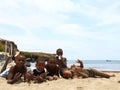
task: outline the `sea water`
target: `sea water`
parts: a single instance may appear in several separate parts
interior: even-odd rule
[[[84,65],[84,68],[93,68],[98,70],[107,71],[120,71],[120,60],[82,60]],[[73,64],[80,65],[78,64],[77,64],[75,60],[68,60],[68,67],[69,67]]]
[[[120,60],[82,60],[84,65],[84,68],[93,68],[98,70],[107,71],[120,71]],[[67,60],[67,66],[69,67],[73,64],[78,65],[80,64],[76,63],[76,60]],[[31,63],[31,68],[34,69],[35,67],[35,63]],[[0,61],[0,62],[1,67],[4,63]]]
[[[84,65],[84,68],[92,68],[103,71],[120,71],[120,60],[82,60]],[[67,66],[69,67],[74,64],[76,65],[80,65],[77,63],[76,64],[76,60],[67,60]],[[34,69],[35,67],[35,63],[31,63],[31,68]]]

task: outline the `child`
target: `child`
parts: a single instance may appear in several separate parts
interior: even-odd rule
[[[59,76],[59,66],[57,64],[55,57],[50,57],[47,63],[46,68],[49,73],[48,74],[47,76],[49,77],[47,77],[49,81],[50,80],[57,80]]]
[[[71,79],[69,78],[73,79],[73,74],[72,70],[69,69],[69,68],[65,68],[61,70],[60,73],[61,76],[66,79]]]
[[[25,75],[27,70],[26,69],[25,64],[24,66],[26,57],[22,55],[17,55],[19,56],[15,57],[15,61],[14,59],[15,65],[11,67],[8,73],[7,78],[7,82],[8,84],[12,84],[16,82],[21,79],[22,76],[24,76],[24,82],[26,80]]]
[[[79,62],[80,66],[72,65],[71,67],[71,71],[72,69],[74,73],[74,77],[80,77],[84,78],[93,77],[99,76],[100,77],[109,78],[115,75],[109,75],[103,72],[93,69],[85,69],[83,68],[83,64],[81,60],[78,59],[77,62],[78,64]]]
[[[67,60],[64,56],[63,58],[63,50],[60,48],[56,50],[56,59],[58,64],[60,68],[67,68]]]
[[[56,54],[57,54],[56,58],[58,65],[60,69],[59,71],[61,76],[64,78],[69,79],[67,78],[72,78],[72,75],[71,70],[68,69],[67,64],[67,60],[64,56],[63,58],[63,50],[60,48],[56,50]]]
[[[41,82],[45,81],[47,74],[45,67],[45,61],[40,58],[39,57],[36,61],[36,69],[33,70],[33,73],[27,73],[26,78],[27,78],[27,82],[30,82],[30,80],[34,80],[36,84],[37,83],[41,83]]]
[[[13,56],[12,56],[8,53],[6,53],[6,59],[4,64],[0,72],[0,73],[4,73],[4,71],[5,71],[10,60],[10,59],[14,60],[16,56],[17,57],[20,53],[21,52],[15,52],[17,53]]]

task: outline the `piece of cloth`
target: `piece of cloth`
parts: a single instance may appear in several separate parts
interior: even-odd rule
[[[0,72],[0,77],[8,78],[7,77],[9,71],[9,68],[6,69],[6,70],[1,73]]]
[[[96,73],[96,70],[91,68],[87,70],[88,72],[88,76],[91,77],[95,77]]]
[[[34,69],[33,72],[34,75],[37,76],[42,74],[46,72],[45,68],[43,71],[40,71],[36,69]]]

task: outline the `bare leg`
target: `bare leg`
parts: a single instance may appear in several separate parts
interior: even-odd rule
[[[92,69],[95,73],[95,75],[106,78],[110,78],[112,76],[108,74],[101,71],[100,71],[93,69]]]

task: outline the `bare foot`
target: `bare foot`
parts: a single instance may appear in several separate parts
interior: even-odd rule
[[[111,76],[111,77],[115,77],[115,74],[114,74],[112,75]]]
[[[120,83],[120,81],[117,82]]]

